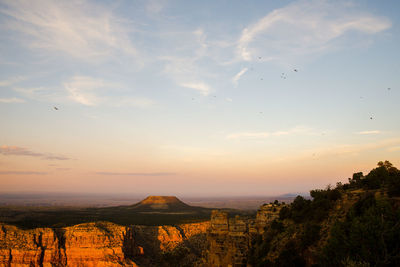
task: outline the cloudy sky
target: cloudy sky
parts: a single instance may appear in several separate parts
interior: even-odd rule
[[[354,172],[371,170],[379,160],[388,160],[400,167],[400,32],[399,21],[400,3],[396,1],[172,1],[165,0],[143,1],[102,1],[0,0],[0,192],[86,192],[208,196],[277,194],[292,192],[303,192],[345,180]]]

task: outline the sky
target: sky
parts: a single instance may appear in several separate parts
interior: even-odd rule
[[[357,171],[369,172],[380,160],[388,160],[400,167],[400,26],[400,2],[396,1],[183,1],[156,0],[142,1],[106,0],[98,1],[78,0],[58,1],[0,0],[0,192],[61,192],[196,196],[236,196],[269,195],[307,191],[345,180]]]

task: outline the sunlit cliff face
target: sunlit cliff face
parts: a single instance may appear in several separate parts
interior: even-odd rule
[[[122,226],[107,222],[98,222],[96,223],[88,223],[62,228],[40,228],[29,230],[25,230],[9,225],[3,225],[0,229],[0,236],[2,241],[0,245],[0,264],[5,265],[66,265],[64,264],[79,266],[137,266],[135,261],[147,259],[156,260],[164,253],[174,250],[178,246],[184,243],[199,242],[194,240],[199,236],[204,235],[209,227],[209,222],[186,224],[175,226]]]

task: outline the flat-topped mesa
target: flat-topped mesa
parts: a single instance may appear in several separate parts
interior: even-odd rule
[[[184,203],[175,196],[148,196],[148,197],[141,201],[140,203],[143,204],[149,204],[147,205],[156,204],[167,204]]]
[[[194,208],[179,200],[177,197],[173,196],[150,196],[136,204],[132,205],[133,210],[134,209],[146,211],[155,210],[168,210],[172,211],[173,210],[177,211],[188,210]]]

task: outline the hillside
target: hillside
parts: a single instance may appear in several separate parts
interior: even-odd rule
[[[261,235],[255,236],[249,249],[248,262],[253,266],[400,266],[400,171],[389,162],[378,162],[378,166],[365,176],[361,173],[355,173],[346,184],[338,183],[334,188],[329,186],[324,190],[313,190],[309,193],[313,199],[309,200],[299,196],[289,205],[283,207],[279,212],[279,216],[265,227],[265,232]]]

